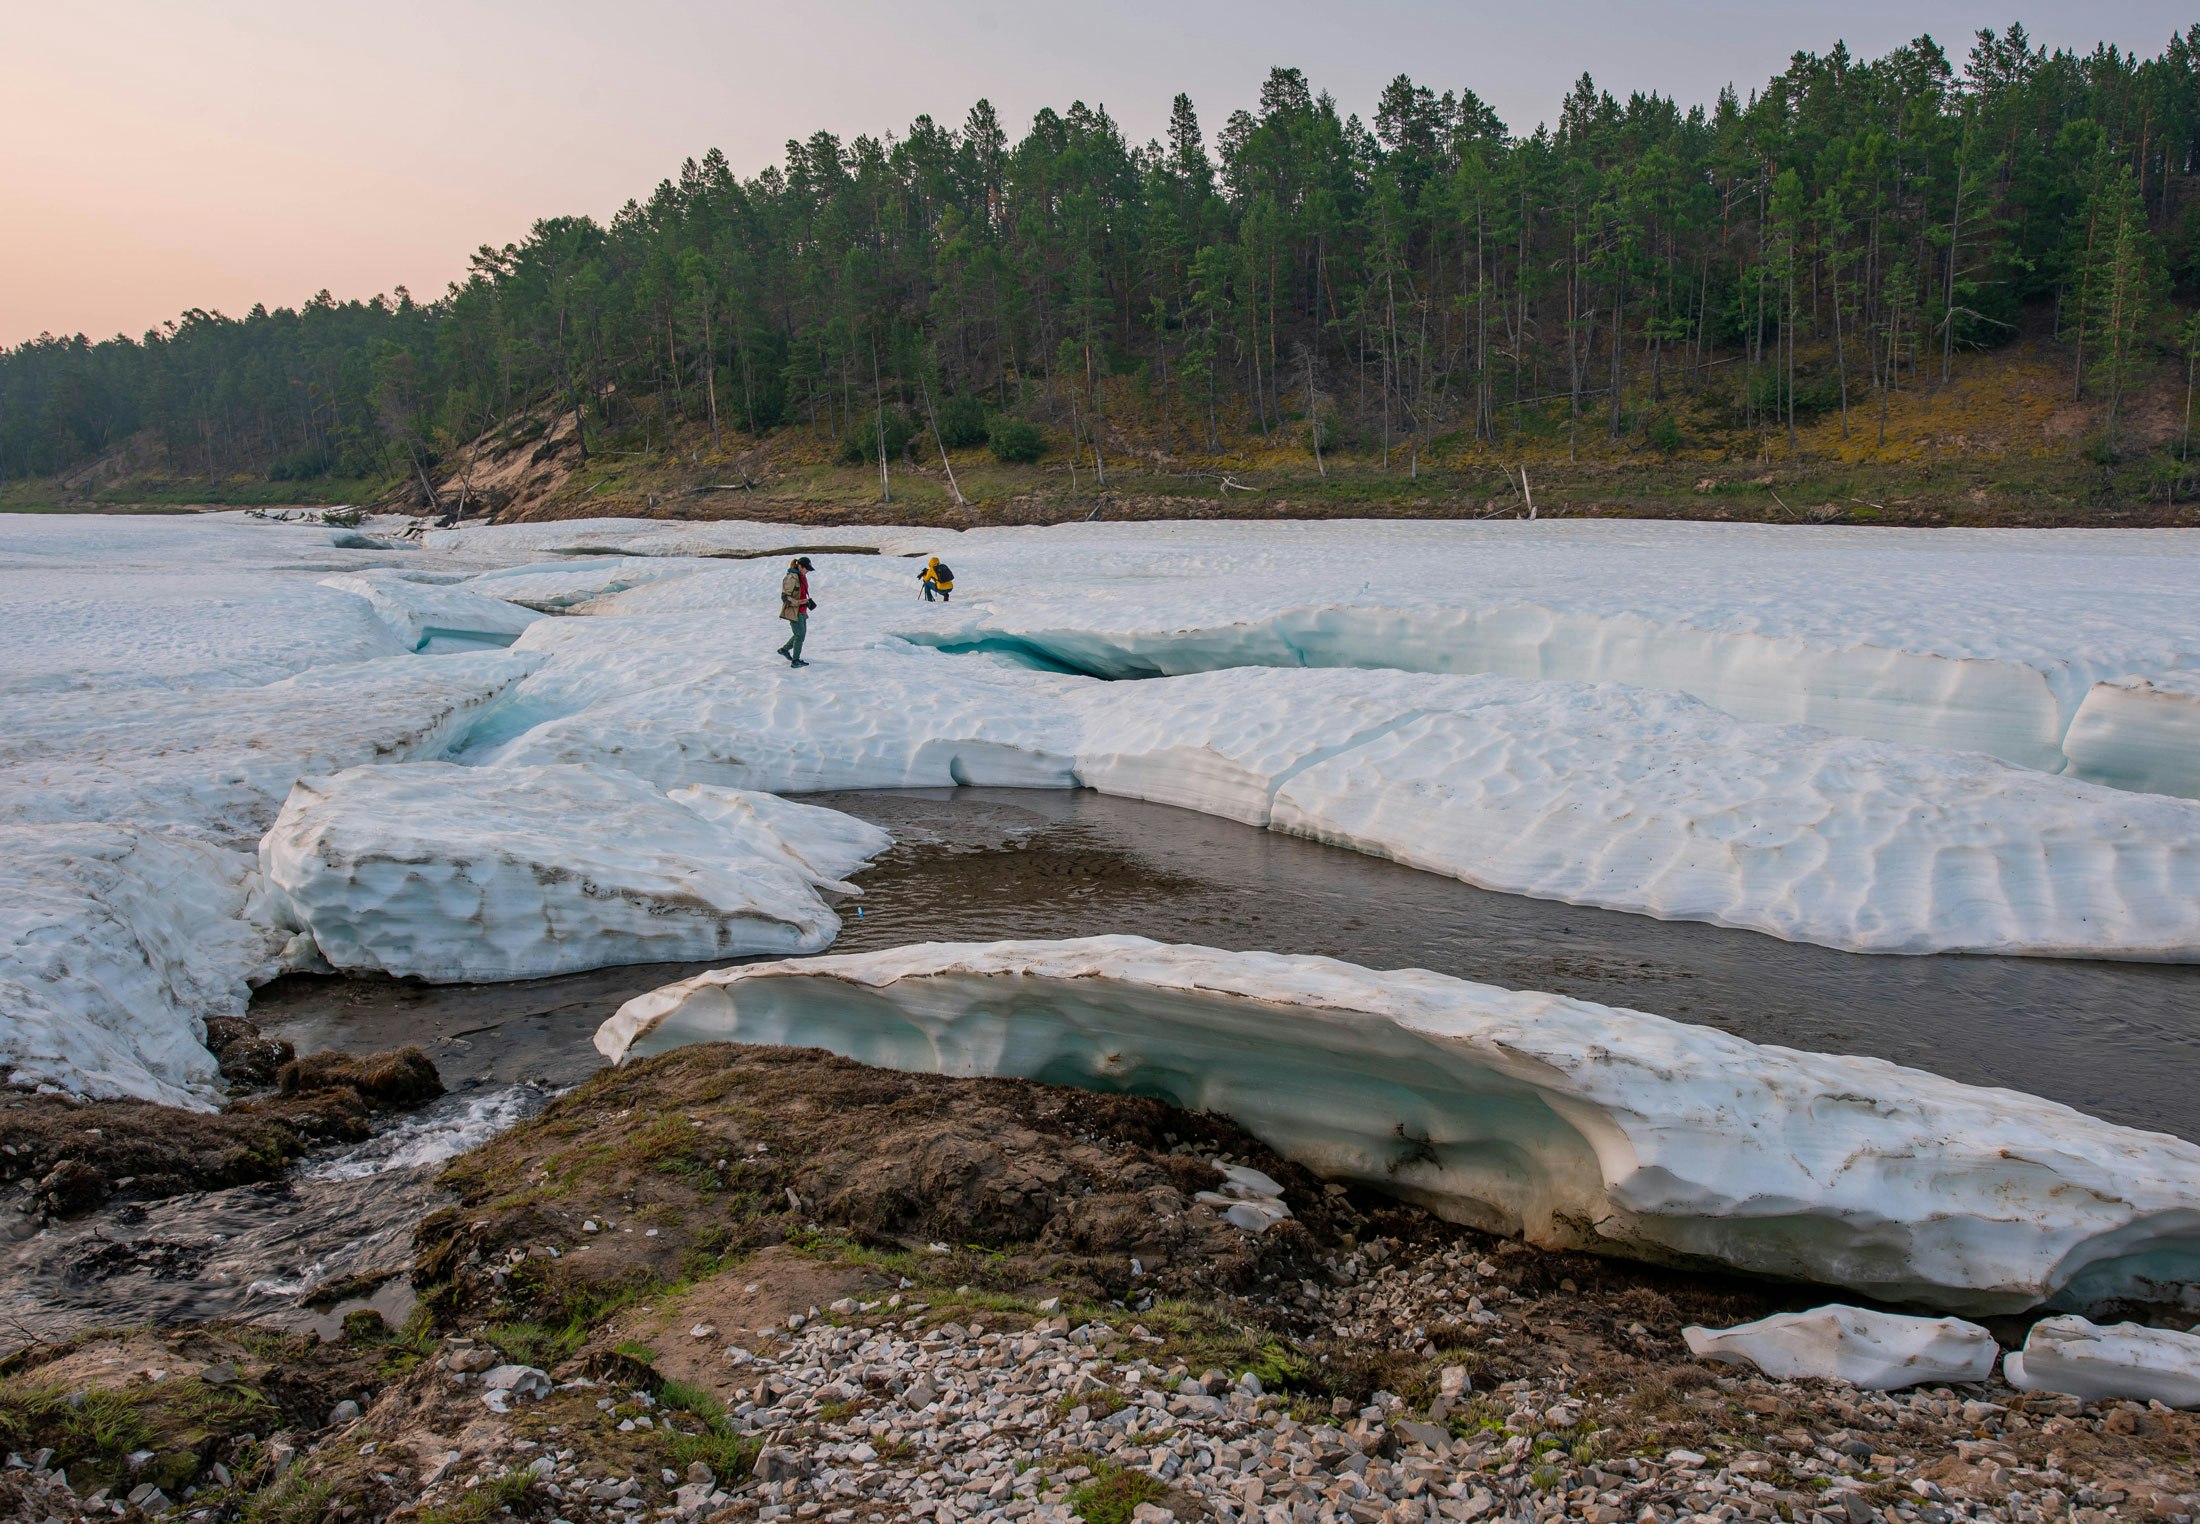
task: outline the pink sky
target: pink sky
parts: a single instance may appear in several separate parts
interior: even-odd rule
[[[746,175],[779,158],[783,141],[824,127],[846,136],[899,129],[921,111],[953,126],[981,94],[1018,130],[1040,105],[1105,104],[1136,139],[1158,134],[1177,90],[1190,92],[1209,131],[1252,97],[1270,64],[1292,64],[1363,115],[1383,82],[1402,70],[1435,89],[1473,87],[1520,129],[1544,119],[1583,69],[1616,93],[1643,88],[1708,101],[1723,82],[1760,83],[1799,48],[1879,52],[1927,29],[1960,61],[1977,26],[2007,24],[2006,2],[1859,0],[1834,12],[1789,0],[1548,0],[1532,6],[1410,0],[1345,5],[1286,0],[1114,0],[1105,5],[999,0],[949,6],[858,0],[757,4],[744,0],[568,0],[275,4],[259,0],[25,0],[0,29],[0,343],[48,332],[137,333],[194,305],[240,314],[254,302],[295,305],[320,288],[357,298],[407,285],[420,297],[438,295],[478,244],[518,239],[537,216],[579,211],[604,216],[715,145]],[[2036,40],[2087,48],[2100,39],[2153,54],[2190,18],[2185,0],[2095,0],[2031,22]]]

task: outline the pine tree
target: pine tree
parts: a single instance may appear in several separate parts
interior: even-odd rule
[[[2152,358],[2148,346],[2164,280],[2159,247],[2148,227],[2136,175],[2127,164],[2101,183],[2088,216],[2095,230],[2085,274],[2086,298],[2085,326],[2093,346],[2087,379],[2108,404],[2104,430],[2112,446],[2116,438],[2125,397],[2141,379]]]

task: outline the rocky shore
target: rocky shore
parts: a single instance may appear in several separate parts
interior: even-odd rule
[[[1836,1382],[1785,1382],[1691,1358],[1680,1332],[1817,1304],[1825,1294],[1531,1249],[1454,1226],[1390,1199],[1322,1184],[1225,1123],[1136,1097],[873,1070],[807,1050],[695,1047],[597,1076],[446,1170],[453,1203],[420,1225],[413,1279],[421,1310],[401,1328],[363,1311],[332,1341],[233,1326],[99,1333],[29,1347],[0,1365],[0,1515],[34,1521],[172,1516],[207,1521],[773,1520],[1296,1521],[1583,1520],[1596,1524],[1761,1520],[1943,1524],[1958,1519],[2194,1518],[2200,1415],[1973,1385],[1870,1394]]]

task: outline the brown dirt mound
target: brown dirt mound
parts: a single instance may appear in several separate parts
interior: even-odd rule
[[[625,1285],[670,1281],[695,1258],[762,1246],[817,1227],[885,1248],[941,1246],[976,1265],[1014,1255],[1032,1274],[1100,1296],[1233,1294],[1315,1273],[1319,1258],[1348,1245],[1358,1212],[1222,1118],[1183,1113],[1160,1101],[994,1079],[964,1079],[872,1069],[817,1051],[706,1044],[601,1075],[556,1102],[540,1117],[457,1162],[445,1178],[463,1203],[422,1226],[416,1281],[445,1286],[460,1307],[495,1301],[501,1277],[535,1310]],[[1253,1165],[1284,1185],[1295,1216],[1256,1237],[1193,1198],[1223,1184],[1212,1157]]]
[[[206,1048],[214,1055],[224,1077],[231,1082],[232,1092],[272,1087],[282,1067],[295,1059],[295,1050],[289,1041],[264,1035],[254,1023],[240,1017],[214,1017],[206,1020]]]
[[[442,1096],[446,1090],[433,1063],[417,1046],[362,1056],[328,1051],[290,1061],[282,1066],[276,1078],[284,1097],[331,1090],[352,1090],[369,1106],[376,1109],[410,1109]]]

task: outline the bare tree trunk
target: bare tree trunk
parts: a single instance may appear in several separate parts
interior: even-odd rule
[[[1950,242],[1944,290],[1944,326],[1942,385],[1947,385],[1951,371],[1953,330],[1955,313],[1954,290],[1956,276],[1961,213],[1966,167],[1959,156],[1958,171],[1950,229]]]
[[[1102,408],[1093,371],[1091,347],[1088,334],[1085,351],[1088,392],[1094,414],[1094,421],[1090,433],[1095,456],[1096,470],[1099,488],[1105,489],[1105,468],[1099,431],[1103,419]]]
[[[891,502],[890,478],[883,422],[883,395],[875,339],[873,343],[874,375],[874,417],[879,465],[882,487],[882,501]]]
[[[1839,388],[1843,440],[1849,438],[1849,402],[1846,382],[1845,347],[1843,333],[1841,283],[1837,264],[1831,268],[1832,302],[1837,354],[1837,372]]]
[[[967,507],[966,501],[960,491],[938,429],[937,419],[929,393],[928,384],[920,374],[920,388],[926,404],[928,420],[949,482],[952,496],[958,509]]]
[[[1306,353],[1306,377],[1307,409],[1312,447],[1317,463],[1318,474],[1326,479],[1326,470],[1321,447],[1321,425],[1315,388],[1312,352],[1310,348]]]
[[[715,345],[710,302],[706,299],[704,306],[704,319],[706,346],[704,359],[706,386],[710,425],[714,451],[722,449],[718,410],[715,395]]]

